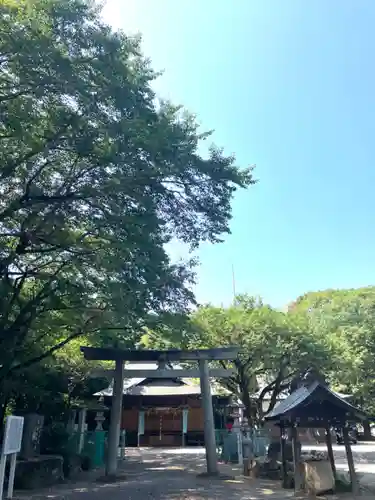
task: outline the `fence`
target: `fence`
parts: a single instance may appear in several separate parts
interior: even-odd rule
[[[244,435],[245,438],[250,439],[251,443],[252,452],[255,457],[264,456],[270,443],[270,436],[268,430],[258,429],[251,429],[248,433]]]
[[[67,445],[68,452],[77,453],[88,457],[91,461],[94,467],[99,467],[104,464],[105,460],[107,437],[108,433],[105,431],[86,431],[82,433],[75,432],[70,435]]]
[[[264,456],[266,455],[268,446],[270,443],[270,438],[268,432],[262,429],[251,429],[248,433],[238,432],[230,432],[226,430],[215,430],[217,449],[221,459],[227,462],[242,463],[242,457],[246,457],[250,454],[255,457]]]

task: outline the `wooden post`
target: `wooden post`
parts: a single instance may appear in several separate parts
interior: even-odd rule
[[[82,408],[79,412],[78,419],[78,434],[79,438],[78,443],[78,453],[81,454],[83,450],[85,441],[85,430],[87,410]]]
[[[294,483],[295,493],[299,493],[301,491],[303,484],[301,473],[300,458],[300,452],[298,444],[298,435],[297,428],[296,424],[293,424],[292,429],[292,443],[293,451],[294,473]]]
[[[185,447],[186,443],[186,437],[188,425],[188,408],[186,407],[182,409],[182,447]]]
[[[218,468],[216,450],[215,430],[214,425],[213,409],[211,391],[209,376],[209,372],[208,361],[204,359],[199,360],[200,376],[200,381],[202,402],[204,417],[204,435],[206,452],[207,474],[210,475],[218,475]]]
[[[144,436],[145,430],[145,412],[143,409],[139,409],[138,414],[138,426],[137,439],[137,443],[138,449],[141,445],[141,436]]]
[[[7,456],[2,453],[1,452],[0,463],[0,499],[3,499],[3,494],[5,478],[5,472],[6,468]]]
[[[287,480],[287,469],[286,452],[285,445],[286,445],[284,433],[284,427],[281,423],[280,426],[280,435],[281,457],[281,463],[282,481],[282,485],[283,489],[288,487]]]
[[[75,428],[75,424],[77,412],[77,410],[71,410],[67,426],[67,430],[69,434],[69,435],[73,434]]]
[[[117,473],[118,457],[118,452],[120,433],[122,410],[123,389],[124,371],[124,365],[123,361],[116,360],[116,364],[113,388],[112,404],[111,408],[110,423],[108,437],[108,445],[106,467],[106,476],[113,476]]]
[[[349,472],[351,481],[353,495],[358,495],[360,490],[359,486],[359,482],[355,470],[354,461],[351,447],[349,437],[348,427],[345,426],[343,429],[343,438],[346,451],[347,459],[349,468]]]
[[[334,478],[335,480],[336,478],[336,470],[334,457],[332,443],[331,427],[328,425],[325,430],[326,434],[326,444],[327,446],[328,456],[331,466]]]
[[[14,486],[15,474],[17,458],[17,454],[16,453],[11,455],[10,460],[11,460],[10,465],[9,477],[8,482],[8,487],[7,498],[12,500],[13,496]]]
[[[240,429],[237,434],[237,447],[238,461],[239,465],[243,467],[244,462],[243,455],[243,444],[242,433]]]

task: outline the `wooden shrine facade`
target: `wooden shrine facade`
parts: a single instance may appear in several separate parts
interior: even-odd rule
[[[178,447],[200,445],[204,445],[204,415],[202,405],[200,385],[188,379],[173,376],[173,369],[169,369],[170,378],[159,379],[150,377],[142,379],[142,378],[125,379],[122,404],[121,429],[126,431],[126,442],[128,447],[143,446]],[[213,383],[211,386],[215,428],[223,428],[225,413],[231,401],[230,393],[219,394]],[[112,389],[110,387],[96,394],[103,398],[106,405],[111,407]],[[133,374],[137,372],[137,365],[127,365],[124,370],[125,374],[130,369]],[[146,367],[150,370],[154,369],[158,374],[157,365],[153,364]]]

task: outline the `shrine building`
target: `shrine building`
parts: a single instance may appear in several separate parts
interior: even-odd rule
[[[204,445],[204,434],[203,411],[201,397],[201,387],[198,379],[184,378],[174,376],[173,371],[182,368],[175,364],[162,367],[170,370],[170,378],[148,377],[126,378],[126,370],[134,371],[157,370],[160,366],[156,363],[148,363],[127,363],[124,370],[125,374],[123,389],[123,396],[121,429],[126,431],[126,445],[131,447],[140,446],[145,447],[149,446],[174,447],[198,445]],[[215,428],[221,430],[224,426],[225,418],[231,403],[231,394],[226,390],[211,380],[211,390],[213,402]],[[113,383],[108,387],[94,395],[100,397],[106,406],[111,407],[111,402],[113,391]]]

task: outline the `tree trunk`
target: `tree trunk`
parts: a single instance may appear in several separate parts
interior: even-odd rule
[[[242,400],[244,407],[244,413],[249,425],[252,426],[256,423],[257,420],[256,409],[254,406],[253,402],[251,399],[248,391],[243,391],[242,394]]]

